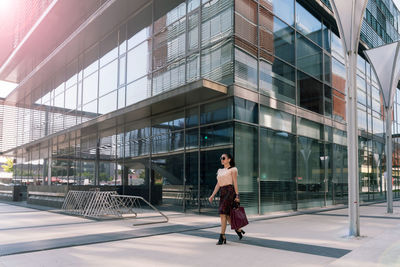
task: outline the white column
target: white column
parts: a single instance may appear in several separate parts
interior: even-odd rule
[[[387,186],[387,213],[393,213],[393,205],[392,184],[392,122],[391,118],[392,114],[392,108],[390,107],[385,109],[386,113],[386,131],[385,133],[386,137],[385,142],[386,140],[386,168],[387,176],[386,174],[387,180],[386,182]]]
[[[357,51],[352,51],[347,54],[347,80],[346,111],[347,133],[348,164],[348,194],[349,200],[348,204],[349,208],[349,236],[360,236],[359,209],[359,171],[358,148],[358,134],[357,111],[357,100],[356,77]]]

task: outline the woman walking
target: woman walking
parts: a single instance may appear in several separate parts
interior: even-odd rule
[[[220,158],[222,164],[224,168],[218,169],[217,176],[217,183],[214,190],[212,194],[209,198],[209,202],[212,203],[215,196],[220,189],[220,193],[219,212],[221,220],[221,233],[217,245],[226,244],[226,239],[225,234],[227,222],[231,223],[230,220],[230,212],[233,207],[234,202],[240,202],[239,195],[237,179],[238,171],[235,165],[233,157],[229,154],[223,154]],[[242,229],[235,229],[235,231],[241,240],[245,233]]]

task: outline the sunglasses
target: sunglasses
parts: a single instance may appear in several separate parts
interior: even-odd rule
[[[221,160],[225,160],[227,158],[223,156],[219,159]]]

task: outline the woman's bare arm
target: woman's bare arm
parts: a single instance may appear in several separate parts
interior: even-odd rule
[[[234,188],[236,195],[236,199],[234,200],[239,201],[239,195],[238,184],[237,179],[238,173],[237,168],[233,168],[235,169],[232,169],[233,182]]]
[[[220,187],[218,183],[217,181],[217,183],[212,194],[209,198],[209,202],[212,203],[213,199],[217,193]]]

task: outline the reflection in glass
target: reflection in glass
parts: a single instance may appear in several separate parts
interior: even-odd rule
[[[126,97],[126,106],[136,103],[150,96],[150,92],[149,88],[150,84],[150,81],[147,76],[134,82],[133,82],[127,86]]]
[[[235,159],[238,170],[238,185],[240,192],[240,201],[250,213],[258,213],[258,185],[257,181],[258,173],[258,131],[257,127],[247,125],[239,123],[235,123]]]
[[[114,61],[100,69],[99,91],[99,96],[103,96],[105,94],[112,91],[117,88],[118,72],[118,60],[114,60]]]
[[[317,46],[308,40],[303,36],[301,34],[297,34],[296,56],[297,60],[297,67],[301,70],[313,76],[318,79],[323,80],[322,73],[322,49]]]
[[[322,32],[321,30],[322,24],[320,20],[316,18],[302,6],[296,1],[296,27],[299,31],[322,47]]]
[[[268,95],[281,100],[289,102],[294,104],[296,95],[295,90],[295,72],[294,68],[287,64],[275,58],[272,58],[272,62],[268,62],[263,60],[260,61],[260,84],[260,90]]]
[[[295,64],[294,51],[294,30],[276,17],[272,18],[268,17],[271,16],[267,13],[261,23],[263,23],[260,28],[260,47],[265,50],[274,55],[294,65]],[[273,32],[273,37],[271,33],[271,32]],[[273,18],[273,22],[271,21]]]
[[[260,125],[270,128],[282,131],[290,132],[294,132],[295,129],[294,124],[294,116],[288,113],[270,108],[265,106],[261,106],[260,115]]]
[[[295,136],[287,133],[263,128],[261,128],[260,135],[260,151],[263,151],[260,155],[260,169],[261,213],[264,213],[279,210],[295,210],[296,200],[296,186],[295,182],[296,170],[296,141]]]
[[[230,123],[226,123],[222,124],[205,127],[200,128],[201,147],[209,147],[225,145],[229,145],[233,143],[233,131],[232,124]]]
[[[254,102],[244,99],[235,96],[234,100],[235,110],[234,115],[235,113],[235,119],[252,123],[258,123],[258,104]]]
[[[324,160],[327,155],[324,154],[324,145],[316,140],[300,136],[298,139],[298,146],[297,153],[298,157],[297,174],[298,208],[305,208],[318,206],[322,206],[325,196],[325,186],[324,175],[325,171],[324,164]]]
[[[257,60],[253,57],[247,54],[236,48],[235,51],[235,83],[241,84],[248,88],[252,89],[257,90]]]
[[[89,102],[94,99],[97,98],[98,82],[98,72],[95,72],[95,73],[91,75],[88,77],[84,78],[83,83],[83,102],[84,104]]]
[[[231,98],[230,99],[224,100],[207,104],[203,105],[200,110],[201,114],[201,120],[200,118],[201,124],[206,124],[221,121],[232,119],[233,115],[232,102]]]
[[[127,75],[127,81],[128,83],[137,79],[147,74],[147,73],[150,68],[150,62],[149,49],[151,49],[151,46],[149,46],[149,42],[146,41],[138,46],[132,50],[128,52]]]
[[[113,111],[117,109],[117,90],[115,90],[115,91],[111,93],[100,98],[99,99],[99,114],[105,114]]]

